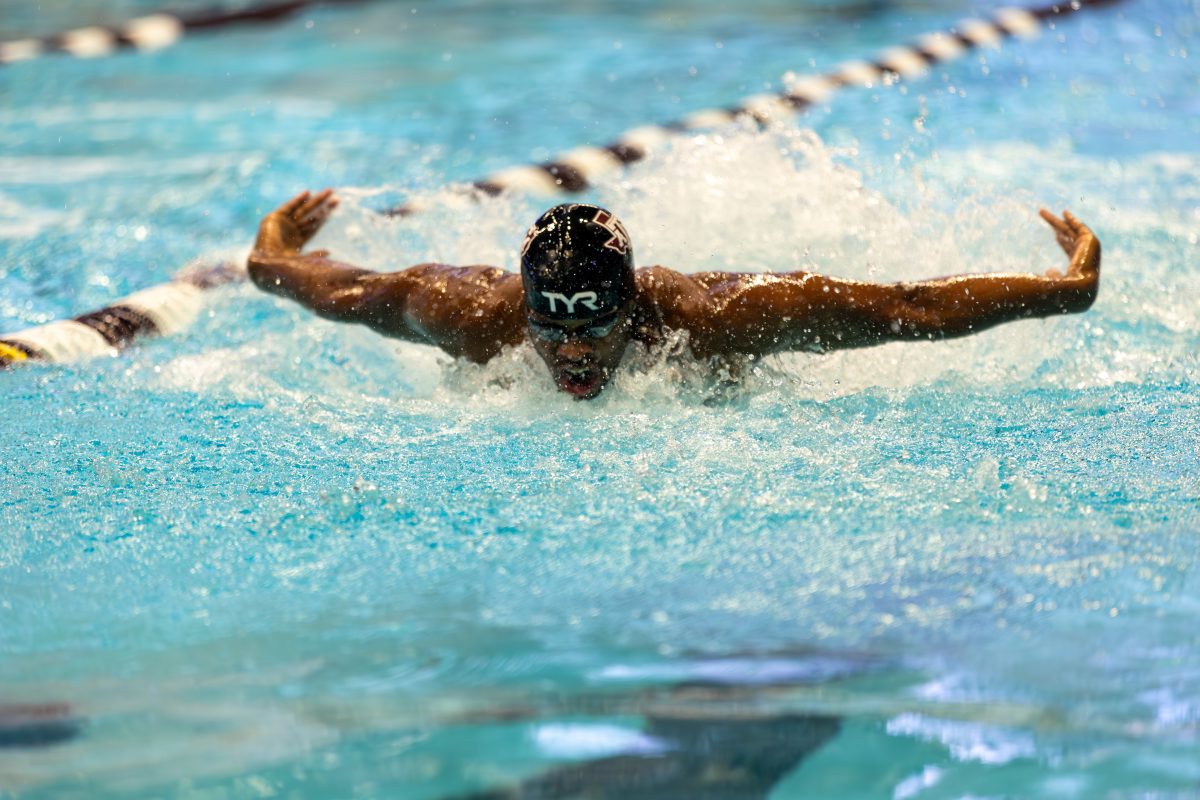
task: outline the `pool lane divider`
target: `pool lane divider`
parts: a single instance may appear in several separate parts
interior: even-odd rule
[[[307,8],[320,5],[342,5],[366,0],[287,0],[228,11],[214,10],[189,14],[161,12],[133,19],[117,27],[89,26],[71,30],[52,36],[0,42],[0,66],[54,54],[64,54],[86,59],[108,56],[125,49],[152,51],[173,45],[188,33],[249,24],[264,24],[287,18]]]
[[[61,320],[0,336],[0,369],[30,361],[60,363],[107,355],[114,356],[141,337],[166,335],[185,329],[201,311],[207,290],[242,279],[243,270],[238,265],[226,262],[187,271],[177,279],[136,292],[105,307],[68,320]]]
[[[964,19],[949,31],[924,34],[910,44],[883,49],[872,61],[853,60],[841,63],[827,73],[791,78],[783,92],[752,95],[733,107],[698,110],[670,123],[640,127],[630,130],[608,145],[580,147],[566,152],[545,163],[507,168],[473,183],[473,188],[490,196],[508,192],[526,192],[551,195],[586,191],[598,176],[638,162],[669,139],[747,119],[764,126],[826,102],[837,91],[844,88],[886,86],[924,74],[937,65],[954,60],[979,47],[997,48],[1009,37],[1033,38],[1056,19],[1090,7],[1112,4],[1120,0],[1075,0],[1069,3],[1047,5],[1030,9],[1007,7],[995,11],[990,19]],[[383,211],[390,216],[406,216],[424,209],[418,200]]]
[[[1055,20],[1088,8],[1111,4],[1120,0],[1075,0],[1071,3],[1026,9],[1011,7],[996,11],[990,20],[964,19],[948,32],[934,32],[917,38],[912,44],[884,49],[871,61],[844,61],[827,73],[790,79],[784,92],[752,96],[729,108],[698,110],[675,122],[633,128],[605,147],[585,146],[570,150],[545,163],[508,168],[472,183],[473,190],[489,196],[513,191],[547,195],[583,192],[600,175],[640,161],[671,138],[747,119],[764,125],[822,104],[841,88],[888,85],[922,75],[936,65],[951,61],[978,47],[998,47],[1004,39],[1017,36],[1030,39]],[[32,361],[64,362],[95,355],[114,355],[139,338],[175,332],[186,327],[202,305],[206,289],[244,279],[244,270],[234,265],[221,264],[202,272],[138,292],[105,308],[68,320],[55,322],[0,337],[0,369]],[[426,203],[418,199],[380,212],[388,216],[407,216],[423,211]],[[269,6],[281,15],[313,3],[298,1]]]

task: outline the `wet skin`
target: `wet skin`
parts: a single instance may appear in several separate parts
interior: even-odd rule
[[[422,264],[395,272],[378,273],[331,260],[327,251],[301,252],[338,205],[331,191],[299,194],[263,218],[248,264],[250,278],[264,291],[294,300],[328,320],[363,324],[386,336],[437,346],[452,356],[484,364],[506,348],[530,341],[560,390],[579,399],[595,398],[607,385],[632,339],[652,345],[665,330],[684,331],[693,356],[714,362],[795,350],[822,352],[900,341],[933,340],[963,336],[1009,321],[1085,311],[1095,300],[1099,286],[1101,250],[1099,241],[1086,225],[1066,211],[1061,218],[1043,209],[1040,213],[1069,259],[1065,269],[1033,273],[972,274],[912,282],[866,283],[801,272],[774,274],[722,272],[683,274],[660,266],[635,271],[636,297],[617,313],[617,324],[603,336],[591,330],[609,319],[555,320],[526,310],[521,276],[495,267]]]

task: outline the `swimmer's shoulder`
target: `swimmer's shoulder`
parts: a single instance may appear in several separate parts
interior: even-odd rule
[[[497,327],[506,328],[520,327],[524,320],[520,312],[523,307],[523,285],[520,275],[495,266],[481,265],[458,266],[432,265],[421,265],[420,279],[423,299],[456,318],[456,323],[472,328],[482,322],[490,330]]]
[[[703,292],[705,285],[696,279],[696,275],[682,273],[676,270],[661,266],[651,266],[637,269],[635,273],[635,284],[639,298],[662,304],[669,303],[688,296]]]
[[[484,265],[454,265],[435,262],[428,262],[415,265],[395,272],[377,274],[382,279],[402,280],[420,286],[434,286],[439,288],[460,289],[478,288],[492,290],[515,283],[520,284],[519,275],[496,266]]]
[[[494,266],[482,265],[461,266],[438,263],[422,263],[395,272],[370,274],[365,280],[410,297],[435,298],[442,302],[468,300],[474,303],[493,297],[499,300],[520,301],[522,293],[522,284],[519,275]]]
[[[703,324],[708,291],[706,287],[692,276],[661,266],[638,268],[635,275],[639,312],[646,323],[658,328],[683,329],[693,330]]]
[[[649,267],[637,271],[636,276],[641,317],[653,328],[686,331],[689,336],[689,346],[694,355],[702,357],[737,355],[747,352],[730,330],[745,317],[730,301],[743,296],[747,289],[779,281],[793,280],[797,274],[766,276],[761,273],[722,271],[683,273],[663,267]]]
[[[395,338],[415,340],[437,346],[454,356],[482,362],[494,356],[505,346],[519,343],[524,337],[522,306],[522,284],[519,275],[494,266],[482,265],[461,266],[436,263],[422,263],[396,272],[371,274],[363,288],[373,308],[368,324],[377,331]]]
[[[639,292],[657,298],[692,294],[697,295],[708,294],[749,281],[762,278],[762,273],[755,273],[724,271],[715,271],[684,273],[662,266],[653,266],[637,269],[636,274],[636,281]]]

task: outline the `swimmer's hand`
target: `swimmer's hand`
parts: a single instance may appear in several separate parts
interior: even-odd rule
[[[1069,211],[1064,211],[1061,219],[1044,208],[1039,211],[1041,217],[1054,229],[1058,243],[1070,259],[1067,270],[1066,277],[1089,278],[1094,281],[1098,281],[1101,261],[1101,249],[1099,241],[1091,230]],[[1064,278],[1063,273],[1056,269],[1046,271],[1046,278]]]
[[[264,217],[261,223],[254,249],[263,256],[299,256],[301,249],[318,232],[339,202],[329,188],[314,195],[307,191],[300,193]],[[323,257],[328,255],[328,250],[309,254]]]

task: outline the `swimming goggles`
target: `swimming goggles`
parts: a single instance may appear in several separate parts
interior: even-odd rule
[[[608,336],[625,319],[618,314],[614,314],[606,320],[570,329],[557,325],[535,321],[532,317],[528,319],[529,328],[532,335],[541,340],[553,342],[562,342],[569,339],[586,338],[599,339]]]

